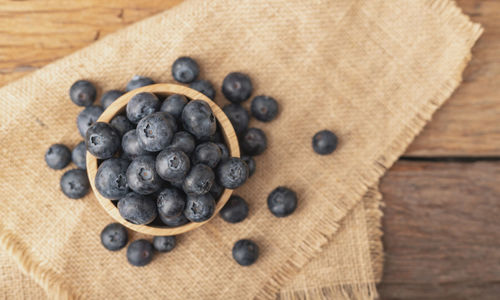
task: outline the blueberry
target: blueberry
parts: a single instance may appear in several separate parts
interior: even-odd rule
[[[209,137],[216,132],[216,120],[210,107],[205,101],[199,100],[193,100],[188,103],[184,108],[182,115],[182,119],[183,125],[185,130],[192,134],[199,139],[205,137]]]
[[[153,239],[153,245],[155,249],[159,252],[169,252],[173,250],[175,248],[176,244],[176,240],[175,236],[155,236]]]
[[[126,116],[122,115],[117,115],[110,121],[110,125],[116,129],[119,133],[121,137],[122,136],[127,132],[134,128],[134,124],[131,123]]]
[[[213,196],[216,201],[217,202],[222,194],[223,194],[224,190],[224,188],[216,182],[214,182],[209,192]]]
[[[101,242],[104,247],[108,250],[113,251],[117,251],[123,248],[127,244],[128,240],[128,236],[126,228],[122,225],[118,223],[111,223],[106,226],[101,232]]]
[[[69,91],[70,99],[71,97],[72,102],[79,106],[90,106],[95,101],[97,92],[95,86],[90,82],[86,80],[77,80],[71,87]]]
[[[119,199],[125,196],[129,191],[126,176],[127,169],[129,165],[129,161],[124,159],[118,158],[110,158],[101,163],[97,171],[95,178],[95,187],[103,197],[113,200]]]
[[[190,171],[184,180],[183,185],[183,189],[186,194],[201,195],[209,192],[213,183],[214,183],[215,177],[214,173],[211,168],[203,164],[199,164],[192,167]]]
[[[113,102],[124,94],[124,92],[119,90],[111,90],[104,93],[101,98],[101,104],[104,109],[107,109]]]
[[[227,75],[224,79],[222,85],[222,92],[226,98],[230,101],[234,103],[241,103],[249,98],[253,90],[252,83],[248,75],[238,72],[232,72]]]
[[[224,206],[220,211],[220,215],[223,220],[230,223],[237,223],[242,221],[248,216],[249,210],[247,202],[241,197],[236,195],[232,195]]]
[[[215,91],[211,82],[207,80],[197,80],[192,82],[189,86],[191,88],[198,91],[208,97],[209,99],[214,100],[215,96]]]
[[[140,239],[133,242],[128,246],[126,255],[128,261],[131,265],[141,267],[139,266],[144,266],[148,264],[152,261],[154,252],[153,245],[148,241],[144,239]]]
[[[232,251],[232,255],[235,261],[242,266],[247,266],[251,265],[258,259],[259,253],[259,248],[257,244],[250,240],[246,239],[238,240],[233,247]]]
[[[295,192],[290,189],[286,187],[278,187],[271,192],[268,197],[267,200],[268,207],[272,214],[278,217],[286,217],[294,212],[297,206],[297,197]]]
[[[173,94],[166,98],[162,104],[160,108],[160,111],[169,113],[170,114],[175,118],[180,120],[182,112],[184,108],[184,107],[188,102],[186,98],[182,95],[177,94]]]
[[[175,133],[172,140],[170,145],[169,148],[176,149],[180,150],[189,155],[194,151],[196,145],[195,138],[189,133],[185,131],[180,131],[176,133]]]
[[[162,112],[158,112],[147,116],[142,119],[137,126],[136,131],[138,139],[139,145],[144,149],[151,152],[155,152],[160,151],[166,148],[170,143],[173,137],[174,133],[176,129],[169,119],[172,117],[167,113]]]
[[[216,143],[216,144],[219,148],[221,152],[221,157],[220,161],[222,161],[227,160],[230,156],[229,151],[226,145],[222,143]]]
[[[151,197],[142,195],[132,192],[130,192],[124,197],[119,200],[117,205],[120,215],[127,221],[137,225],[148,224],[152,222],[156,218],[157,214],[157,209],[155,201]]]
[[[217,169],[217,176],[220,184],[224,187],[230,189],[234,189],[244,184],[248,177],[249,172],[248,167],[244,161],[239,158],[234,157],[220,163]]]
[[[151,85],[155,83],[151,78],[137,75],[134,75],[131,80],[127,83],[126,88],[126,90],[127,92],[141,87]]]
[[[211,168],[215,168],[219,162],[222,154],[221,150],[217,144],[210,142],[206,142],[198,145],[195,150],[193,157],[193,164],[206,164]]]
[[[183,152],[174,148],[169,147],[162,151],[157,155],[156,160],[156,170],[160,177],[165,180],[169,181],[178,182],[184,180],[185,176],[189,171],[191,166],[189,157]]]
[[[127,117],[132,123],[137,124],[140,120],[146,116],[158,111],[159,107],[160,107],[160,103],[156,95],[147,92],[143,92],[135,95],[131,98],[126,107],[126,111]]]
[[[190,221],[184,216],[184,214],[174,217],[166,217],[161,214],[159,214],[159,216],[162,222],[168,227],[178,227],[186,224]]]
[[[256,164],[254,158],[250,156],[245,156],[245,155],[240,158],[247,164],[249,171],[249,177],[251,177],[254,173],[256,169]]]
[[[60,186],[64,194],[68,197],[74,199],[78,199],[84,197],[88,193],[89,189],[89,183],[87,175],[85,170],[79,169],[72,169],[65,172],[61,178],[60,182]]]
[[[100,159],[106,159],[112,157],[117,151],[120,147],[121,139],[118,132],[112,127],[109,124],[101,122],[96,122],[87,130],[86,137],[85,141],[87,149],[91,154]]]
[[[189,83],[196,79],[199,74],[199,67],[196,61],[189,57],[180,57],[176,59],[172,66],[172,75],[175,80],[182,83]]]
[[[60,144],[53,144],[48,149],[45,154],[45,160],[48,166],[53,169],[57,170],[62,169],[70,163],[71,159],[71,153],[68,147],[64,145]]]
[[[264,122],[268,122],[274,120],[278,113],[278,105],[277,101],[273,98],[268,96],[261,95],[253,98],[250,109],[253,116],[258,120]]]
[[[328,130],[323,130],[318,132],[313,136],[312,143],[313,150],[317,153],[321,155],[326,155],[331,153],[337,148],[338,140],[337,136],[332,132]]]
[[[216,204],[214,199],[210,193],[200,195],[188,195],[186,205],[184,211],[184,216],[189,220],[193,222],[202,222],[207,220],[211,218],[214,213]]]
[[[223,110],[233,126],[236,133],[238,135],[242,134],[247,128],[249,123],[249,115],[246,109],[242,105],[238,104],[231,103],[223,107]]]
[[[250,128],[244,132],[240,139],[240,146],[244,154],[251,156],[256,156],[262,154],[267,148],[267,139],[265,133],[261,129],[255,128]]]
[[[165,217],[170,218],[178,216],[183,212],[186,202],[186,197],[184,193],[179,190],[175,188],[166,188],[161,192],[157,198],[157,205],[159,214]]]
[[[86,148],[85,143],[86,142],[82,141],[72,150],[71,157],[73,162],[77,167],[82,169],[86,169]]]
[[[92,105],[87,107],[77,115],[77,127],[82,137],[85,137],[86,132],[90,126],[96,122],[99,118],[103,111],[103,110],[100,106],[96,106]]]
[[[163,183],[161,179],[157,173],[155,169],[155,158],[152,156],[147,155],[136,157],[130,164],[126,172],[127,182],[130,188],[134,191],[139,194],[146,195],[151,194],[160,189]]]
[[[139,144],[137,134],[135,129],[132,129],[125,133],[122,138],[122,144],[121,142],[123,152],[126,154],[129,159],[134,159],[139,156],[146,155],[150,152],[142,148]]]

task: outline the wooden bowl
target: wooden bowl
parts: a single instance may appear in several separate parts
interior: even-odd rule
[[[98,121],[109,123],[112,118],[125,110],[127,104],[134,95],[141,92],[149,92],[165,96],[173,94],[181,94],[188,98],[188,100],[203,100],[209,104],[215,116],[218,121],[231,156],[236,157],[240,156],[239,144],[233,127],[229,120],[219,106],[201,93],[185,86],[174,84],[155,84],[133,90],[125,94],[112,103],[101,115]],[[111,200],[104,197],[98,192],[95,186],[95,177],[98,169],[97,160],[93,155],[87,152],[86,160],[88,177],[92,188],[97,199],[100,204],[109,215],[118,222],[134,231],[157,236],[162,236],[175,235],[187,232],[201,226],[210,220],[202,222],[191,222],[179,227],[163,227],[151,225],[136,225],[125,220],[120,214],[117,207],[113,204]],[[226,203],[234,190],[225,189],[217,204],[213,217],[217,214]]]

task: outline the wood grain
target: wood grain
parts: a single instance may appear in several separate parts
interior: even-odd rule
[[[386,175],[381,182],[381,190],[385,204],[383,223],[385,259],[384,275],[379,291],[383,299],[498,299],[500,292],[500,200],[500,162],[456,163],[402,162],[397,163]]]

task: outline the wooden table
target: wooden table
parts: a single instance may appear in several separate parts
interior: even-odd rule
[[[473,50],[473,58],[464,75],[464,81],[452,97],[436,114],[433,120],[382,180],[381,187],[386,205],[383,222],[386,257],[384,276],[379,288],[382,299],[500,299],[500,54],[500,0],[459,0],[458,4],[473,20],[483,24],[485,32]],[[73,52],[124,26],[173,6],[182,0],[157,0],[143,1],[121,0],[99,0],[77,1],[73,0],[17,1],[2,0],[0,6],[0,86],[29,73],[57,59]]]

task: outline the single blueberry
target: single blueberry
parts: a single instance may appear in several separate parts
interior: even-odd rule
[[[147,92],[143,92],[135,95],[131,98],[126,107],[126,111],[127,117],[132,123],[136,124],[143,118],[157,111],[160,107],[160,103],[156,95]]]
[[[224,191],[224,187],[223,187],[216,182],[214,182],[209,192],[211,194],[217,203],[220,197],[223,193]]]
[[[86,169],[86,148],[85,143],[86,142],[82,141],[72,150],[71,157],[73,162],[77,167],[82,169]]]
[[[166,217],[161,214],[159,214],[160,220],[168,227],[178,227],[186,224],[189,223],[189,220],[182,214],[178,216],[174,217]]]
[[[199,100],[193,100],[188,103],[184,108],[182,114],[182,119],[183,125],[185,130],[192,134],[199,139],[205,137],[209,137],[216,132],[216,120],[210,107],[205,101]]]
[[[227,160],[230,156],[229,151],[227,147],[224,143],[216,143],[216,144],[219,148],[221,151],[221,158],[220,160],[221,162]]]
[[[223,107],[224,112],[232,124],[237,135],[241,135],[248,127],[249,121],[249,115],[246,109],[242,105],[238,104],[231,103]]]
[[[125,133],[122,138],[122,144],[121,142],[123,153],[125,153],[129,159],[135,159],[136,157],[149,154],[149,152],[141,147],[138,140],[137,133],[135,129],[132,129]]]
[[[71,87],[69,91],[69,95],[73,103],[79,106],[90,106],[95,101],[97,92],[95,87],[90,81],[84,80],[77,80]]]
[[[336,135],[332,132],[328,130],[323,130],[318,132],[313,136],[312,143],[313,150],[317,153],[321,155],[326,155],[332,153],[337,147],[338,143],[338,139]]]
[[[242,266],[247,266],[251,265],[258,259],[259,253],[259,249],[258,245],[254,242],[250,240],[246,239],[238,240],[233,247],[232,251],[232,255],[235,261]]]
[[[125,247],[128,241],[128,236],[127,231],[125,227],[119,223],[111,223],[106,226],[101,232],[101,242],[104,247],[108,250],[113,251],[117,251]]]
[[[211,82],[207,80],[197,80],[192,82],[189,86],[191,88],[198,91],[208,97],[209,99],[214,100],[215,96],[215,91]]]
[[[71,159],[71,153],[68,147],[64,145],[60,144],[53,144],[48,149],[45,154],[45,160],[48,166],[53,169],[57,170],[62,169],[70,163]]]
[[[148,241],[144,239],[140,239],[133,242],[128,246],[126,255],[128,261],[131,265],[140,267],[148,264],[152,261],[154,253],[154,249],[152,244]]]
[[[251,177],[254,173],[256,169],[256,164],[254,158],[250,156],[245,156],[245,155],[240,158],[247,164],[249,171],[249,177]]]
[[[156,160],[156,170],[160,177],[165,180],[174,182],[178,182],[184,180],[185,176],[189,172],[191,165],[189,157],[183,152],[174,148],[169,147],[162,151],[157,155]]]
[[[193,164],[205,164],[212,168],[216,167],[220,160],[222,155],[221,150],[217,144],[210,142],[206,142],[198,145],[195,150],[193,157]]]
[[[196,61],[189,57],[180,57],[175,60],[172,66],[172,75],[175,80],[182,83],[190,83],[198,77],[199,73],[199,67]]]
[[[134,124],[131,123],[126,116],[122,115],[117,115],[110,121],[110,125],[116,129],[119,133],[121,137],[122,136],[127,132],[135,128]]]
[[[186,194],[200,195],[205,194],[209,192],[215,179],[215,175],[211,168],[206,165],[202,164],[197,165],[193,166],[188,174],[185,178],[183,184],[183,189]]]
[[[186,202],[186,195],[181,191],[176,188],[166,188],[158,195],[157,200],[157,205],[159,214],[165,217],[170,218],[175,217],[179,215],[183,212]]]
[[[102,196],[108,199],[115,200],[119,199],[125,196],[129,191],[126,176],[127,169],[129,165],[129,161],[124,159],[118,158],[111,158],[106,160],[100,164],[95,177],[95,186],[96,188]]]
[[[168,96],[163,102],[160,108],[160,111],[170,113],[175,119],[180,120],[182,112],[184,108],[184,107],[188,102],[185,96],[178,94],[175,94]]]
[[[232,195],[224,206],[220,211],[220,215],[223,220],[230,223],[237,223],[242,221],[248,216],[249,210],[247,202],[241,197],[236,195]]]
[[[178,132],[174,134],[173,138],[169,147],[169,148],[176,149],[180,150],[189,155],[194,151],[196,144],[195,138],[189,133],[185,131],[178,131]]]
[[[226,98],[230,101],[234,103],[240,103],[248,99],[252,92],[253,88],[252,83],[248,75],[238,72],[232,72],[227,75],[224,79],[222,85],[222,92]]]
[[[274,98],[267,96],[261,95],[253,98],[250,109],[253,116],[258,120],[264,122],[269,122],[273,120],[277,116],[279,107],[277,102]]]
[[[100,122],[96,122],[87,130],[86,137],[85,141],[87,149],[91,154],[100,159],[106,159],[112,157],[118,150],[120,148],[121,140],[119,133],[113,127],[106,123]]]
[[[248,128],[243,134],[240,138],[240,146],[243,153],[250,156],[256,156],[262,154],[267,148],[267,139],[265,133],[261,129],[255,128]]]
[[[174,134],[176,130],[176,125],[172,124],[171,119],[172,117],[167,113],[161,112],[157,112],[143,118],[138,124],[136,129],[139,145],[144,149],[151,152],[157,152],[162,150],[169,146]]]
[[[230,189],[234,189],[244,184],[248,177],[249,172],[248,167],[244,161],[239,158],[234,157],[220,163],[217,169],[217,177],[221,185],[226,188]]]
[[[60,186],[64,194],[68,197],[74,199],[78,199],[84,197],[88,192],[90,186],[86,171],[81,169],[72,169],[65,172],[62,176],[60,182]]]
[[[113,102],[124,94],[124,92],[119,90],[109,90],[102,95],[101,100],[101,104],[104,109],[107,109]]]
[[[100,106],[96,106],[92,105],[87,107],[78,114],[77,119],[77,127],[81,136],[85,137],[86,132],[90,126],[96,122],[99,118],[103,111],[103,110]]]
[[[119,200],[117,205],[120,215],[127,221],[137,225],[148,224],[152,222],[156,218],[157,214],[157,210],[156,203],[151,197],[142,195],[132,192],[130,192],[124,197]]]
[[[215,211],[216,203],[214,199],[210,193],[208,193],[201,195],[188,195],[186,205],[184,211],[184,216],[189,220],[193,222],[202,222],[207,220],[211,218]]]
[[[160,189],[163,184],[163,182],[160,177],[156,172],[155,165],[155,158],[152,156],[146,155],[136,157],[130,164],[127,170],[126,174],[127,182],[130,188],[137,193],[142,195],[146,195],[151,194],[155,192]]]
[[[156,251],[161,252],[169,252],[173,250],[175,248],[176,244],[176,240],[175,236],[155,236],[153,239],[153,245]]]
[[[138,75],[134,75],[131,80],[127,83],[126,88],[126,90],[127,92],[141,87],[151,85],[155,83],[151,78]]]
[[[278,217],[286,217],[294,212],[297,206],[297,197],[295,192],[290,189],[286,187],[278,187],[271,192],[268,197],[267,200],[268,207],[272,214]]]

